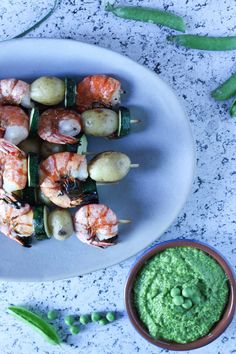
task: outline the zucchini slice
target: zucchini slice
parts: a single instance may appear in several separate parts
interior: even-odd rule
[[[37,136],[38,132],[38,127],[40,116],[39,109],[37,107],[33,107],[35,108],[32,108],[30,113],[29,128],[29,132],[30,136]]]
[[[85,134],[82,134],[80,138],[79,138],[77,150],[77,153],[82,155],[86,153],[87,151],[88,143],[87,138]]]
[[[69,78],[65,78],[65,93],[64,106],[67,107],[72,107],[74,106],[76,102],[77,88],[76,81],[73,79]]]
[[[76,144],[67,144],[66,147],[66,151],[70,152],[74,152],[80,154],[85,154],[87,151],[88,142],[86,137],[85,134],[81,133],[77,136],[77,138],[78,140]]]
[[[33,187],[27,187],[21,191],[21,195],[20,197],[22,200],[23,201],[31,205],[32,206],[36,205],[38,201],[37,193],[37,189]]]
[[[48,208],[45,206],[39,205],[41,206],[38,206],[34,207],[33,212],[33,216],[34,234],[36,239],[38,240],[42,240],[50,238],[50,233],[48,225]]]
[[[96,183],[94,180],[89,177],[86,180],[81,182],[81,195],[82,203],[79,205],[81,206],[89,204],[98,204],[99,202],[99,198]]]
[[[44,207],[42,206],[38,206],[33,209],[33,216],[34,234],[36,239],[38,240],[42,240],[47,238],[47,237],[44,226]]]
[[[118,115],[118,124],[117,137],[122,137],[128,135],[130,132],[131,127],[130,118],[130,112],[127,108],[123,107],[120,107]]]
[[[39,183],[39,169],[38,171],[39,163],[39,156],[35,153],[30,152],[29,154],[28,152],[28,187],[37,187]]]

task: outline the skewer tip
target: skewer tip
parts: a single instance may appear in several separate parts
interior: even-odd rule
[[[141,165],[137,164],[132,164],[131,163],[130,168],[137,168]]]
[[[118,223],[121,224],[128,224],[132,222],[133,221],[126,219],[128,220],[122,219],[118,220]]]

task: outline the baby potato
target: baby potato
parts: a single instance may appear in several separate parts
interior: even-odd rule
[[[65,147],[64,148],[63,144],[56,144],[45,141],[41,144],[40,155],[41,155],[43,159],[45,159],[51,155],[55,153],[64,151]]]
[[[71,214],[67,210],[61,209],[54,209],[54,210],[50,212],[48,219],[48,224],[53,236],[58,240],[64,240],[69,238],[74,232]]]
[[[30,90],[31,99],[42,104],[51,106],[52,105],[56,105],[63,101],[65,93],[65,85],[64,81],[58,78],[54,77],[48,77],[44,76],[46,77],[41,77],[35,80],[31,85],[31,92]]]
[[[108,152],[103,152],[95,156],[89,163],[88,169],[90,177],[94,180],[98,182],[115,182],[120,180],[127,175],[130,169],[131,162],[128,156],[121,152],[107,151]]]
[[[105,137],[110,135],[117,131],[118,127],[118,117],[117,113],[109,109],[101,108],[103,109],[94,109],[86,111],[81,114],[81,118],[83,130],[85,134],[96,136]]]
[[[29,138],[23,141],[19,144],[19,148],[25,152],[26,153],[32,152],[35,153],[39,153],[40,147],[40,142],[38,138]]]

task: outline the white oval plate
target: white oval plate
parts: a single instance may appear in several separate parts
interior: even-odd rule
[[[182,107],[172,90],[153,72],[126,57],[103,48],[70,40],[42,39],[21,39],[4,42],[0,44],[0,78],[14,77],[24,79],[29,81],[42,75],[67,76],[79,78],[91,74],[104,73],[118,78],[126,92],[122,104],[129,107],[133,116],[142,120],[141,124],[133,129],[131,135],[119,140],[110,140],[94,138],[89,139],[89,150],[100,152],[106,150],[112,150],[123,151],[129,155],[133,163],[140,163],[140,168],[131,170],[129,175],[116,185],[99,187],[100,202],[107,204],[116,212],[120,219],[132,219],[132,225],[121,225],[118,245],[103,250],[82,244],[75,236],[64,242],[53,240],[35,243],[33,247],[29,249],[21,247],[16,243],[2,236],[0,251],[0,278],[9,280],[26,281],[38,281],[62,279],[79,275],[118,263],[137,253],[161,236],[177,216],[185,202],[191,189],[195,162],[194,145],[189,123]]]

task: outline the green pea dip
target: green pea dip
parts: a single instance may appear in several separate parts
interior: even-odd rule
[[[148,329],[151,336],[155,338],[163,339],[173,341],[179,343],[189,343],[209,333],[214,324],[219,321],[221,317],[228,300],[229,293],[228,280],[221,266],[210,256],[206,253],[196,248],[190,247],[172,247],[161,252],[146,262],[144,266],[138,274],[134,286],[134,304],[141,320]]]

